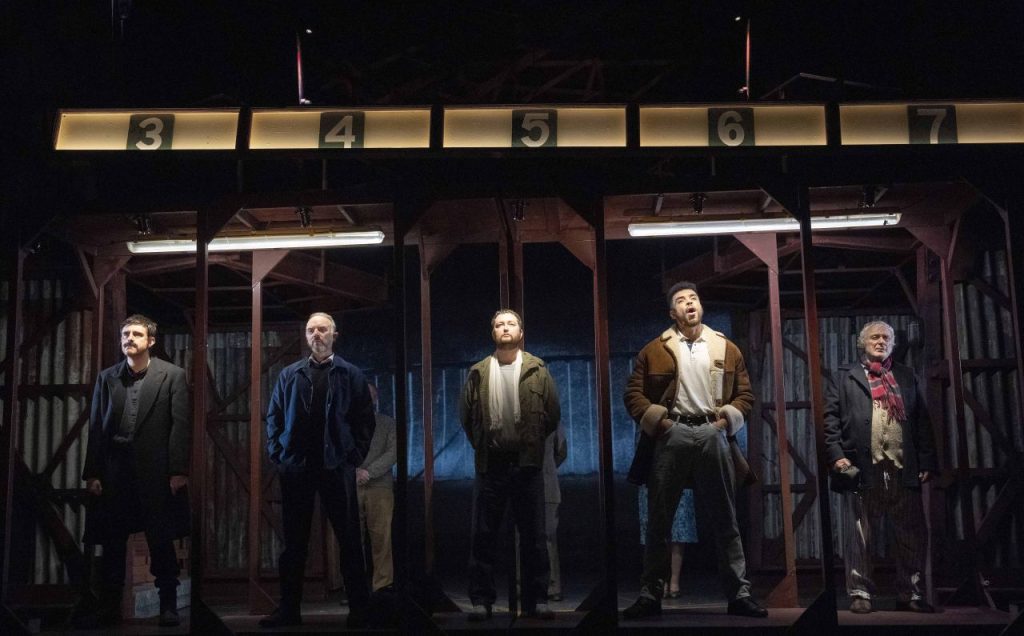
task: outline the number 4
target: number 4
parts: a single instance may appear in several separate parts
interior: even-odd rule
[[[345,115],[325,134],[324,141],[333,144],[341,144],[346,148],[351,148],[356,139],[353,133],[353,119],[352,115]]]
[[[365,113],[357,111],[327,111],[321,113],[319,132],[319,147],[327,149],[345,148],[343,149],[362,148],[364,143]]]

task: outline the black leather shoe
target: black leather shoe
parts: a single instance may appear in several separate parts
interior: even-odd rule
[[[622,611],[623,618],[627,620],[636,620],[661,615],[662,610],[660,601],[646,596],[640,596],[634,604]]]
[[[159,616],[158,625],[161,627],[176,627],[180,625],[180,618],[176,609],[166,608],[161,611]]]
[[[540,620],[555,620],[555,614],[546,603],[539,603],[533,608],[525,611],[524,615],[529,618]]]
[[[302,625],[302,619],[300,614],[291,612],[282,611],[280,607],[273,611],[270,615],[263,618],[258,623],[260,628],[272,628]]]
[[[870,600],[862,597],[856,597],[851,600],[850,607],[850,612],[858,614],[865,614],[873,611],[872,605]]]
[[[479,605],[473,605],[468,614],[467,619],[471,622],[481,622],[488,621],[492,616],[492,606],[488,604],[483,604]]]
[[[915,599],[904,604],[903,607],[906,611],[921,613],[935,613],[936,611],[935,607],[923,599]]]
[[[751,617],[758,618],[763,618],[768,616],[768,611],[762,607],[750,597],[744,597],[731,601],[728,605],[727,613],[730,615]]]

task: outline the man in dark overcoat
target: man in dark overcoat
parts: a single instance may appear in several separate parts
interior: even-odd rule
[[[876,530],[884,519],[890,520],[895,547],[897,592],[905,608],[912,611],[930,613],[935,611],[924,597],[923,574],[926,554],[927,533],[920,494],[921,487],[937,469],[935,448],[929,418],[919,385],[912,369],[893,360],[895,337],[893,328],[885,322],[876,321],[865,324],[858,337],[860,359],[837,370],[826,385],[825,434],[826,453],[832,466],[831,489],[843,492],[847,524],[844,545],[847,591],[851,599],[850,610],[855,613],[872,612],[872,593],[876,590],[872,562]]]
[[[76,616],[76,624],[85,627],[112,625],[120,622],[128,535],[144,531],[149,548],[152,572],[160,596],[160,626],[177,626],[177,591],[179,571],[173,540],[188,535],[190,523],[187,490],[191,430],[189,396],[184,369],[150,355],[156,340],[157,325],[149,318],[136,314],[125,319],[121,326],[120,339],[124,360],[100,372],[93,392],[85,466],[82,475],[90,498],[83,541],[87,545],[102,545],[103,557],[99,572],[99,602],[93,610]]]

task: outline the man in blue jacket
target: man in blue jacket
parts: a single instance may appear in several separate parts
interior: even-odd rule
[[[349,600],[348,627],[364,627],[367,623],[368,587],[362,557],[355,473],[367,454],[374,431],[374,411],[367,383],[361,371],[332,352],[337,333],[334,318],[323,312],[312,313],[306,324],[304,333],[312,355],[287,367],[281,372],[270,401],[266,418],[268,456],[278,469],[282,495],[284,543],[285,547],[279,559],[281,599],[278,609],[260,621],[260,627],[273,628],[301,624],[300,604],[309,536],[316,492],[320,491],[322,508],[329,520],[342,548],[342,573]]]

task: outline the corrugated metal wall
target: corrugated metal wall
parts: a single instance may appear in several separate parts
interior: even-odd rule
[[[209,424],[219,443],[207,441],[207,471],[210,496],[206,501],[206,536],[211,537],[206,555],[211,575],[240,573],[246,566],[248,493],[232,465],[248,475],[250,334],[243,332],[210,334],[208,356],[216,397],[230,400]],[[41,472],[88,402],[91,317],[90,311],[75,311],[55,325],[23,359],[24,413],[21,435],[23,457],[32,472]],[[1016,367],[1012,365],[1014,338],[1011,313],[975,284],[957,284],[958,336],[964,359],[996,362],[965,365],[964,385],[989,414],[996,427],[1020,451],[1024,445],[1018,410]],[[598,459],[593,360],[584,356],[555,356],[546,360],[559,387],[570,455],[561,472],[568,474],[596,473]],[[472,477],[472,452],[458,422],[458,395],[472,360],[434,369],[434,422],[435,472],[438,479]],[[881,319],[894,324],[898,340],[907,346],[906,362],[921,371],[921,330],[916,318],[904,315],[866,315],[820,319],[821,351],[825,370],[856,359],[856,332],[868,320]],[[633,354],[620,353],[610,358],[614,468],[619,472],[627,471],[634,444],[635,428],[619,399],[632,366]],[[62,281],[30,281],[26,283],[26,325],[41,324],[66,301]],[[420,370],[416,367],[406,376],[410,413],[409,476],[418,477],[423,471]],[[1005,459],[1003,453],[972,410],[967,408],[968,453],[972,467],[998,467]],[[37,530],[33,583],[64,583],[65,573],[48,538]],[[814,467],[814,437],[807,408],[790,408],[786,415],[793,448]],[[50,484],[56,490],[80,488],[85,434],[70,447],[66,460],[54,473]],[[787,402],[808,401],[807,365],[788,347],[784,352]],[[1021,523],[1016,518],[1007,524],[992,557],[996,566],[1020,567]],[[818,558],[818,513],[813,507],[797,530],[797,558]],[[192,373],[192,348],[189,334],[161,334],[162,345],[172,361]],[[986,254],[981,275],[987,286],[1009,294],[1004,254]],[[282,545],[268,523],[262,523],[261,568],[273,572]],[[382,412],[394,413],[394,376],[386,370],[370,370],[367,377],[379,386]],[[779,495],[767,494],[763,530],[766,537],[777,537],[782,530]],[[775,436],[763,426],[765,483],[778,484]],[[761,365],[760,395],[764,404],[773,402],[770,344],[763,359],[747,363]],[[302,354],[297,348],[272,365],[262,382],[263,408],[281,369]],[[995,482],[976,486],[975,515],[979,520],[998,494]],[[83,514],[70,504],[58,510],[75,537],[81,534]],[[804,349],[803,321],[785,320],[783,338]],[[957,456],[951,408],[933,415],[946,418],[947,462]],[[294,340],[292,332],[266,331],[263,336],[268,353]],[[842,546],[842,509],[833,501],[836,546]],[[790,469],[795,485],[808,481],[798,470]],[[959,525],[958,500],[951,498],[955,522]],[[264,480],[274,473],[264,457]],[[6,355],[4,340],[0,339],[0,358]],[[6,316],[0,316],[0,328],[6,329]],[[6,283],[0,292],[7,299]]]
[[[873,320],[884,320],[894,327],[897,341],[910,345],[905,363],[915,368],[920,335],[916,318],[909,316],[872,314],[859,316],[819,318],[820,347],[823,371],[830,371],[857,358],[856,338],[862,325]],[[810,401],[808,367],[805,361],[789,347],[784,347],[784,384],[787,407],[786,417],[788,438],[796,452],[813,471],[816,463],[815,437],[809,406],[797,408],[788,403]],[[820,558],[820,519],[816,506],[809,511],[801,524],[795,528],[797,558]],[[762,429],[764,483],[777,486],[780,482],[777,439],[771,428],[765,425]],[[769,493],[765,495],[763,531],[766,538],[778,538],[782,531],[781,494]],[[772,349],[770,341],[765,343],[765,356],[758,362],[761,367],[761,386],[755,387],[763,404],[773,404],[775,381],[772,371]],[[806,348],[805,325],[803,319],[788,319],[783,322],[783,339],[802,351]],[[834,497],[831,503],[833,520],[838,527],[833,533],[837,548],[842,545],[843,510]],[[791,484],[803,484],[814,481],[814,475],[807,477],[792,464],[790,474]],[[793,493],[794,511],[803,497],[803,493]]]
[[[20,433],[21,457],[32,472],[38,474],[46,469],[59,446],[80,416],[87,409],[93,371],[90,367],[92,316],[91,311],[72,311],[59,323],[52,318],[70,299],[66,298],[64,283],[60,280],[32,280],[25,283],[25,338],[29,337],[41,325],[51,322],[39,343],[26,351],[22,358],[22,419]],[[37,526],[35,538],[32,583],[66,583],[66,572],[46,534]],[[56,466],[48,485],[56,491],[80,488],[87,435],[83,433],[69,448],[65,460]],[[84,525],[84,511],[77,506],[64,503],[56,505],[56,510],[73,537],[80,538]]]
[[[978,410],[969,406],[965,411],[968,462],[972,469],[992,469],[1004,465],[1009,457],[1006,445],[1019,452],[1024,450],[1022,415],[1019,409],[1019,382],[1015,359],[1015,335],[1011,310],[998,302],[983,287],[995,289],[1006,298],[1010,295],[1005,252],[990,252],[983,256],[978,274],[983,284],[968,282],[956,285],[957,337],[964,365],[963,382],[967,405],[976,399]],[[1024,518],[1011,508],[1009,521],[1003,523],[996,543],[986,552],[992,566],[1020,568],[1024,562],[1021,552],[1024,541]],[[977,524],[992,506],[999,492],[1004,476],[976,480],[972,489],[973,515]],[[959,442],[955,432],[954,411],[951,407],[946,409],[950,466],[957,467]],[[958,537],[962,537],[961,499],[957,496],[951,500]],[[1001,439],[994,437],[982,420],[988,420]]]
[[[957,331],[962,358],[971,362],[965,363],[964,386],[988,413],[994,425],[1019,452],[1022,448],[1021,413],[1017,411],[1019,386],[1015,362],[1015,337],[1011,312],[971,282],[955,285],[958,322]],[[856,338],[861,326],[872,320],[886,320],[896,329],[897,348],[907,347],[903,361],[925,378],[922,355],[921,326],[914,316],[873,314],[818,319],[823,370],[832,370],[857,358]],[[971,409],[966,409],[968,453],[971,468],[996,468],[1007,458]],[[813,470],[815,462],[814,434],[809,408],[787,408],[787,428],[792,445]],[[1019,515],[1005,525],[991,555],[990,565],[997,567],[1021,567],[1022,523]],[[806,363],[788,347],[784,352],[785,393],[787,402],[805,402],[810,398]],[[947,389],[945,408],[931,406],[933,426],[943,432],[947,449],[944,465],[956,467],[957,437],[951,391]],[[797,558],[819,558],[819,516],[814,506],[796,530]],[[1004,252],[985,253],[979,278],[1004,295],[1010,294]],[[766,484],[779,484],[776,437],[767,425],[762,432]],[[992,505],[1002,482],[991,479],[974,486],[974,517],[979,522]],[[780,495],[765,494],[763,534],[769,538],[778,537],[782,528]],[[770,343],[766,343],[765,357],[760,362],[763,381],[758,389],[762,402],[772,404],[774,387]],[[782,336],[802,351],[805,347],[803,320],[785,320]],[[836,550],[841,554],[845,513],[836,497],[831,498]],[[962,539],[959,497],[949,497],[951,519]],[[793,484],[803,484],[809,480],[793,466],[790,475]],[[803,495],[798,493],[793,495],[796,509]]]

